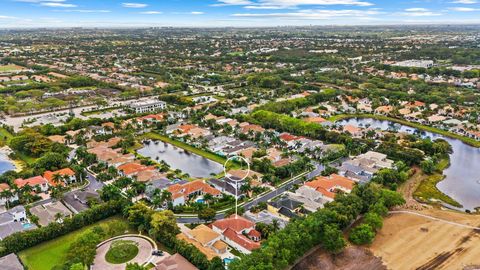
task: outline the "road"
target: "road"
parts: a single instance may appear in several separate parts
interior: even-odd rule
[[[105,184],[99,181],[91,174],[87,171],[87,178],[88,182],[89,183],[84,186],[73,189],[67,192],[62,196],[64,197],[68,194],[76,191],[80,189],[82,189],[94,191],[101,189]],[[51,198],[47,198],[49,199],[39,200],[28,205],[31,207],[50,203],[55,199]]]
[[[293,185],[301,183],[304,176],[308,174],[308,172],[305,172],[290,179],[278,187],[252,200],[245,203],[239,205],[239,207],[243,207],[246,211],[262,202],[266,202],[283,193],[292,188]],[[177,215],[177,223],[199,223],[204,222],[195,215],[185,216],[187,215]],[[216,214],[215,219],[217,220],[225,218],[225,214],[226,210]]]

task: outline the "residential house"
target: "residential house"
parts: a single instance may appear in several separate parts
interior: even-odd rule
[[[11,197],[7,198],[0,196],[0,206],[3,206],[7,204],[8,203],[6,202],[11,203],[19,200],[18,195],[15,191],[14,193],[13,189],[6,183],[0,183],[0,193],[4,193],[2,192],[7,191],[13,192],[11,193]]]
[[[303,214],[303,210],[301,208],[303,207],[303,203],[294,199],[293,199],[286,195],[284,195],[274,201],[268,202],[267,206],[267,210],[271,213],[283,219],[288,221],[292,218],[296,218]]]
[[[167,257],[162,259],[158,262],[154,268],[154,270],[197,270],[199,269],[189,262],[189,261],[179,254],[175,253],[174,255],[170,255]]]
[[[35,224],[28,223],[25,207],[21,205],[18,205],[6,211],[7,212],[0,213],[0,240],[2,240],[6,237],[17,232],[19,232],[36,228]]]
[[[44,204],[37,205],[30,208],[30,213],[38,217],[38,223],[42,226],[46,226],[53,222],[63,223],[63,218],[67,217],[71,217],[73,213],[64,205],[59,201],[55,201],[57,202],[52,202]],[[56,218],[60,215],[60,219]]]
[[[214,188],[207,184],[202,180],[196,180],[194,181],[180,184],[180,183],[175,184],[168,187],[167,189],[172,195],[172,200],[173,206],[182,205],[189,201],[189,200],[208,193],[214,197],[221,197],[222,195],[220,191]]]
[[[35,191],[37,187],[39,188],[40,192],[47,192],[49,187],[48,180],[46,179],[42,176],[37,176],[26,179],[23,179],[19,178],[14,180],[14,182],[18,188],[21,188],[27,185],[32,187]]]
[[[223,241],[221,233],[217,232],[203,224],[202,224],[190,230],[185,230],[181,233],[177,235],[177,239],[183,240],[193,245],[201,252],[206,255],[207,259],[210,260],[216,257],[220,257],[226,253],[228,245]]]
[[[1,265],[3,270],[24,270],[25,268],[22,264],[20,260],[17,256],[16,254],[12,253],[0,258],[0,265]]]
[[[45,171],[43,176],[48,182],[50,186],[57,186],[58,183],[55,181],[58,176],[61,184],[62,182],[62,185],[69,185],[69,184],[77,182],[76,175],[74,171],[69,168],[65,168],[60,170],[54,171]]]
[[[350,193],[354,186],[355,182],[348,178],[335,174],[325,177],[321,176],[312,181],[305,183],[305,187],[307,187],[316,191],[321,194],[323,199],[327,202],[333,201],[335,197],[338,192]],[[305,195],[308,191],[308,188],[304,193]]]
[[[234,215],[233,216],[220,220],[215,221],[212,225],[212,230],[222,235],[222,239],[228,244],[244,254],[248,254],[255,249],[260,248],[261,233],[255,230],[255,223],[240,216]]]

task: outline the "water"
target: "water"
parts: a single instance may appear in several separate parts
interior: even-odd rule
[[[29,223],[26,223],[22,224],[23,229],[26,229],[24,230],[32,228],[34,225],[34,224]]]
[[[442,138],[452,146],[453,152],[450,156],[450,166],[444,171],[445,179],[437,184],[438,189],[463,205],[464,209],[472,210],[476,207],[480,207],[480,170],[476,167],[480,166],[480,149],[466,144],[459,140],[450,138],[439,134],[421,131],[422,137],[429,137],[433,140],[438,138]],[[382,121],[373,119],[359,119],[353,118],[338,122],[342,125],[349,124],[356,126],[369,126],[373,128],[379,128],[383,130],[394,129],[403,132],[414,133],[419,131],[414,128],[386,121]]]
[[[203,157],[174,146],[170,144],[161,142],[156,143],[152,142],[148,144],[144,144],[144,147],[137,151],[138,153],[144,156],[149,157],[154,161],[165,161],[173,170],[178,169],[188,174],[193,177],[204,178],[211,176],[211,174],[217,174],[223,171],[223,165],[220,164]],[[160,158],[157,160],[156,157]]]
[[[11,170],[15,170],[16,168],[15,166],[6,153],[0,151],[0,175],[6,172]]]

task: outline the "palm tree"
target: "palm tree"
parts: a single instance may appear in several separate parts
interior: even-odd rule
[[[7,189],[5,190],[3,190],[0,194],[0,198],[4,198],[5,200],[7,210],[9,207],[9,201],[12,196],[13,198],[13,194],[11,190]]]
[[[62,214],[58,212],[59,213],[56,213],[54,217],[56,222],[59,222],[63,217],[63,215]]]
[[[278,220],[277,219],[273,219],[272,222],[272,228],[274,233],[275,233],[280,229],[280,225]]]
[[[213,196],[209,193],[206,193],[203,197],[204,200],[207,204],[209,207],[210,202],[214,200]]]
[[[52,178],[52,181],[56,184],[54,185],[58,185],[63,181],[63,177],[60,174],[56,173],[58,174],[54,174]]]

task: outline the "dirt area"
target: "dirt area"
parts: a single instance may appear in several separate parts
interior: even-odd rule
[[[401,270],[408,269],[428,270],[439,269],[480,269],[474,266],[480,264],[480,231],[418,216],[407,214],[395,214],[388,217],[384,220],[384,227],[378,234],[375,241],[370,248],[374,254],[382,259],[389,269],[397,269]],[[468,215],[451,211],[445,211],[434,209],[429,209],[419,212],[419,213],[471,226],[480,227],[480,216],[476,215]]]
[[[320,250],[315,251],[292,268],[292,270],[356,270],[360,269],[365,270],[383,270],[387,269],[383,264],[381,260],[373,255],[371,251],[363,247],[349,246],[341,254],[334,256]]]
[[[432,208],[430,205],[423,204],[414,199],[413,196],[414,193],[417,189],[423,179],[423,174],[420,168],[414,167],[415,172],[413,176],[408,179],[405,183],[398,188],[398,192],[402,194],[407,203],[400,208],[406,209],[413,210],[422,210]]]

